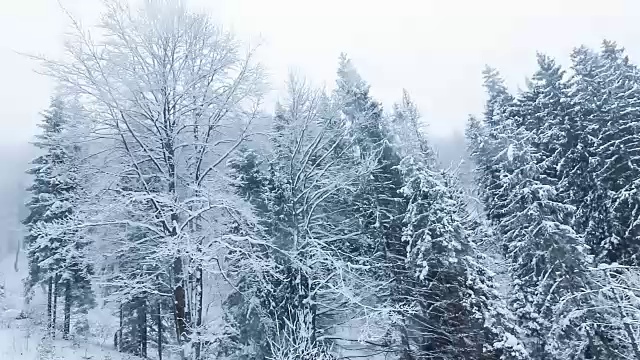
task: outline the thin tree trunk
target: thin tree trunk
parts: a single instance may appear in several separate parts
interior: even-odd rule
[[[162,333],[163,335],[162,320],[162,315],[161,298],[158,298],[157,307],[157,315],[158,327],[157,331],[158,337],[157,335],[158,353],[158,360],[162,360],[162,352],[163,338]]]
[[[53,307],[52,303],[53,301],[52,296],[53,298],[53,277],[50,277],[48,281],[48,285],[47,306],[47,311],[48,323],[47,327],[48,331],[48,335],[53,338],[53,313],[52,311]]]
[[[608,356],[612,359],[616,358],[616,354],[613,350],[609,344],[608,340],[607,340],[605,335],[603,335],[601,331],[597,330],[596,331],[596,335],[599,339],[603,346]],[[602,358],[599,351],[598,350],[596,360],[598,360]]]
[[[57,301],[58,295],[57,297],[58,289],[58,278],[56,277],[54,281],[53,288],[53,297],[52,318],[52,338],[55,338],[55,330],[57,319]]]
[[[147,358],[147,345],[148,341],[147,330],[147,301],[146,297],[139,298],[138,307],[138,332],[139,354],[141,358]]]
[[[19,272],[19,268],[18,266],[20,250],[21,248],[20,241],[18,241],[18,244],[15,256],[14,264],[14,268],[15,272]]]
[[[181,344],[186,340],[187,334],[186,307],[186,294],[184,286],[182,259],[178,257],[174,261],[173,267],[175,280],[174,297],[174,314],[176,325],[176,334],[178,343]]]
[[[196,360],[200,360],[201,358],[202,343],[199,338],[200,332],[200,326],[202,325],[203,303],[203,280],[202,276],[203,274],[202,267],[198,266],[196,270],[196,325],[198,338],[194,345],[195,345],[195,355]]]
[[[186,304],[185,279],[182,258],[178,255],[173,261],[173,265],[174,287],[173,291],[174,303],[174,317],[176,325],[176,332],[178,344],[181,344],[187,340],[187,331]],[[167,174],[169,181],[167,190],[170,196],[176,195],[176,176],[175,153],[173,138],[171,117],[172,113],[167,100],[167,88],[161,88],[164,101],[163,108],[162,121],[164,124],[164,138],[162,144],[165,154],[165,162],[167,165]],[[177,212],[172,212],[170,216],[171,223],[169,229],[169,236],[175,238],[178,234],[177,226],[179,218]]]
[[[118,352],[122,352],[122,344],[123,338],[122,340],[123,330],[123,322],[124,318],[123,309],[123,303],[120,303],[119,314],[119,324],[118,335],[117,348]]]
[[[400,325],[401,337],[402,347],[403,345],[402,355],[401,359],[404,360],[413,360],[413,358],[409,340],[409,336],[406,321],[406,319],[403,315],[402,321]]]
[[[630,340],[634,354],[635,358],[638,360],[640,360],[640,349],[633,333],[633,331],[630,326],[627,320],[623,318],[624,328],[626,333]]]
[[[63,335],[63,339],[67,340],[69,339],[70,327],[71,305],[71,282],[68,278],[65,282],[65,286],[64,309],[64,320]]]

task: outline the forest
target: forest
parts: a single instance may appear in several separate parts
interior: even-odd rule
[[[76,21],[60,59],[31,56],[57,85],[34,142],[38,152],[30,164],[24,245],[29,271],[23,282],[26,304],[42,293],[46,301],[45,336],[67,340],[90,337],[89,311],[105,308],[118,324],[115,331],[104,335],[118,352],[148,359],[309,360],[365,359],[432,360],[467,359],[495,360],[640,359],[640,70],[615,41],[604,40],[598,50],[579,45],[570,53],[570,66],[564,68],[544,53],[537,54],[537,68],[521,90],[510,91],[496,68],[484,70],[485,113],[469,117],[465,134],[467,147],[462,166],[443,166],[429,138],[426,122],[408,92],[398,88],[398,103],[387,109],[370,94],[370,87],[346,53],[337,57],[335,84],[328,91],[292,71],[286,84],[269,84],[266,68],[258,62],[253,49],[204,15],[178,2],[149,0],[139,8],[109,0],[99,26],[89,31]],[[273,86],[286,89],[271,110],[267,110],[267,94]],[[21,319],[38,316],[24,308]]]

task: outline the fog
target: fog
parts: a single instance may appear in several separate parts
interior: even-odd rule
[[[408,89],[420,107],[432,135],[442,147],[441,153],[460,152],[458,142],[448,147],[446,139],[456,132],[460,135],[468,113],[478,113],[482,110],[481,69],[487,63],[500,69],[514,89],[523,84],[523,74],[534,71],[536,50],[544,51],[565,63],[571,48],[582,43],[597,47],[602,38],[610,38],[625,46],[633,57],[640,55],[640,29],[636,26],[640,11],[638,1],[610,0],[604,8],[601,1],[565,0],[560,2],[552,0],[424,1],[419,0],[383,1],[352,0],[347,2],[335,0],[319,2],[286,0],[267,1],[259,0],[193,0],[190,4],[204,9],[220,22],[237,33],[241,39],[261,44],[259,55],[271,75],[271,81],[276,91],[290,69],[295,68],[320,85],[332,86],[338,54],[343,50],[351,56],[366,80],[371,83],[373,94],[388,106],[400,98],[402,88]],[[37,68],[22,53],[40,54],[57,58],[62,52],[64,34],[70,23],[59,4],[86,26],[96,22],[100,1],[93,0],[21,0],[0,2],[0,78],[3,82],[0,92],[0,161],[2,172],[0,179],[0,211],[3,228],[1,233],[3,248],[16,241],[12,237],[23,194],[24,174],[31,151],[28,142],[34,134],[40,111],[46,107],[54,87],[51,81],[35,72]],[[456,156],[445,156],[448,164]]]

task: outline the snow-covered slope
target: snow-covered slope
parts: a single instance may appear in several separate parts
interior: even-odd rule
[[[0,360],[133,360],[135,357],[114,351],[110,338],[113,333],[113,319],[108,310],[102,309],[95,309],[89,316],[91,331],[91,337],[66,341],[59,339],[61,335],[58,332],[58,339],[52,340],[44,338],[44,324],[46,317],[46,307],[42,291],[38,289],[27,310],[25,307],[22,285],[22,278],[24,277],[25,259],[20,257],[19,272],[14,272],[14,256],[8,256],[0,260],[0,283],[4,289],[4,294],[0,296]],[[29,315],[27,319],[20,319],[20,313],[25,309]]]
[[[42,332],[38,329],[30,324],[29,319],[13,321],[10,325],[4,324],[2,329],[0,329],[0,359],[5,360],[100,360],[119,360],[132,359],[132,357],[118,353],[112,349],[89,343],[77,342],[58,340],[50,341],[43,339]]]

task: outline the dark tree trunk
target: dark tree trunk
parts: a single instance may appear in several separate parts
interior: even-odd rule
[[[178,344],[182,344],[187,338],[186,302],[185,279],[182,258],[177,255],[173,262],[174,287],[173,291],[174,311],[174,318],[176,325],[176,332]],[[165,127],[165,137],[162,144],[166,155],[165,159],[168,169],[168,178],[170,179],[167,190],[170,195],[175,195],[176,191],[175,174],[176,176],[175,154],[175,150],[171,133],[172,129],[171,118],[171,111],[166,100],[163,109],[162,120]],[[178,213],[174,212],[170,215],[171,224],[166,225],[166,230],[172,238],[178,235],[177,225],[179,218]]]
[[[163,338],[162,333],[163,335],[162,320],[162,313],[161,298],[158,298],[157,307],[157,316],[158,326],[157,333],[158,355],[158,360],[162,360],[162,352]]]
[[[187,330],[186,307],[186,294],[184,286],[184,281],[182,259],[178,257],[174,261],[173,267],[175,280],[174,295],[174,314],[176,325],[176,334],[178,343],[181,344],[187,339]]]
[[[122,352],[123,332],[123,322],[124,318],[123,309],[123,303],[120,304],[119,313],[119,328],[117,334],[118,332],[117,351]]]
[[[148,342],[147,323],[147,301],[145,297],[138,299],[137,304],[138,307],[137,312],[138,338],[139,356],[143,358],[147,358],[147,346]]]
[[[410,345],[409,339],[409,335],[406,322],[406,319],[403,317],[400,327],[402,347],[402,351],[401,359],[404,360],[413,360],[413,357]]]
[[[55,338],[55,330],[57,319],[57,309],[58,287],[58,278],[56,277],[54,281],[53,288],[53,297],[52,318],[52,338]]]
[[[65,281],[64,308],[64,320],[63,335],[63,339],[68,340],[69,338],[70,328],[71,306],[71,282],[69,279]]]
[[[21,247],[20,243],[19,241],[15,256],[14,267],[15,272],[19,272],[19,269],[18,264],[20,251]]]
[[[203,308],[202,310],[203,302],[203,282],[202,275],[203,273],[201,265],[196,268],[196,322],[197,334],[200,335],[200,327],[202,324],[202,318]],[[198,340],[194,343],[195,349],[195,356],[196,360],[200,360],[201,358],[202,343],[198,336]]]
[[[54,329],[53,322],[53,277],[50,277],[48,281],[48,285],[47,306],[47,315],[48,319],[47,320],[48,322],[47,327],[49,336],[53,337],[53,327]]]

